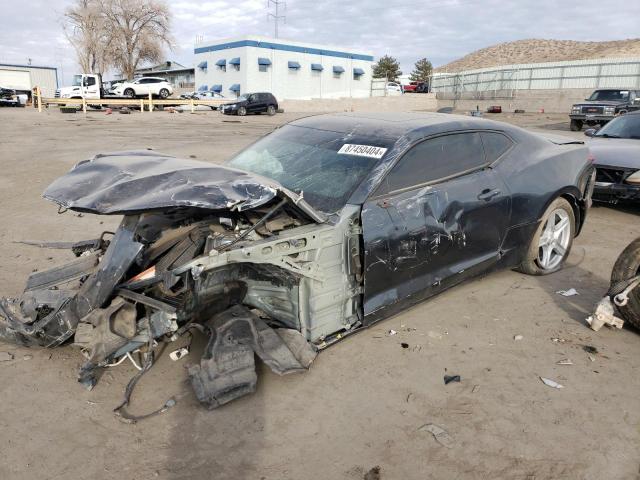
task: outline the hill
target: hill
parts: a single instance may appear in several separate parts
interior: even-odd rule
[[[434,69],[438,72],[453,72],[504,65],[526,63],[535,63],[613,57],[640,57],[640,39],[633,39],[599,42],[585,42],[564,40],[526,39],[517,41],[502,43],[475,51],[459,59]]]

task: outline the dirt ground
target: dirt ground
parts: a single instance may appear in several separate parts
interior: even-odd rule
[[[186,380],[185,364],[198,361],[201,340],[188,358],[172,363],[166,354],[141,381],[133,395],[132,411],[143,413],[159,407],[171,396],[177,396],[177,406],[160,415],[134,425],[120,423],[112,413],[135,369],[127,362],[107,372],[93,391],[87,392],[75,381],[82,354],[70,347],[49,350],[27,349],[0,343],[0,351],[12,353],[14,360],[0,362],[0,479],[25,479],[361,479],[372,467],[379,466],[381,479],[609,479],[640,479],[640,334],[632,330],[591,332],[583,321],[607,287],[610,270],[617,255],[640,232],[638,212],[599,206],[591,210],[582,235],[577,239],[565,270],[547,277],[530,277],[509,270],[469,282],[322,351],[307,374],[279,377],[260,364],[258,391],[215,411],[207,411],[198,404]],[[146,148],[217,163],[296,114],[235,118],[211,113],[106,115],[100,112],[64,115],[55,110],[41,114],[31,109],[0,109],[0,294],[18,296],[29,273],[71,258],[71,253],[37,248],[14,242],[25,240],[71,241],[93,237],[116,226],[119,218],[63,213],[40,196],[45,187],[74,164],[99,152]],[[567,129],[566,115],[502,115],[499,119],[559,133]],[[449,432],[452,448],[445,448],[420,426],[434,423]],[[444,374],[460,374],[462,382],[443,385]],[[540,375],[565,385],[555,390],[541,383]],[[566,298],[554,292],[574,287],[580,295]],[[598,352],[591,361],[583,346],[596,346]],[[574,365],[556,364],[567,357]]]

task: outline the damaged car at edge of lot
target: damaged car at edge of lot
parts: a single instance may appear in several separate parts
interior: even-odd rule
[[[538,276],[559,270],[586,218],[595,177],[586,146],[572,139],[546,139],[510,125],[469,117],[435,114],[335,114],[302,118],[275,130],[221,166],[144,151],[99,155],[81,162],[47,188],[43,196],[66,209],[93,214],[124,216],[116,233],[69,245],[78,258],[67,265],[31,274],[21,298],[0,301],[0,337],[19,344],[52,347],[71,341],[86,356],[78,381],[92,388],[105,367],[136,351],[144,358],[140,375],[152,367],[157,343],[174,341],[193,329],[209,337],[201,362],[189,368],[189,377],[198,399],[211,409],[256,390],[255,353],[277,374],[303,371],[312,363],[317,350],[469,278],[501,268],[514,268]]]
[[[596,179],[594,191],[594,200],[612,203],[625,202],[640,202],[640,111],[628,113],[613,120],[600,129],[589,129],[584,132],[590,138],[588,145],[593,156],[596,169]]]

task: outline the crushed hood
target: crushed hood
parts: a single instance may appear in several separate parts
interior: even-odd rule
[[[298,195],[284,188],[274,181],[251,173],[223,166],[192,160],[177,158],[151,151],[133,151],[97,155],[91,159],[79,163],[66,174],[54,181],[44,192],[43,197],[69,209],[98,214],[119,214],[128,215],[150,211],[159,211],[173,208],[186,207],[214,210],[248,210],[266,204],[280,193],[291,200],[292,204],[316,222],[325,221],[324,215],[316,211]]]

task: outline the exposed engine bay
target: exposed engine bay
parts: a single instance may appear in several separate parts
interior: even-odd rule
[[[358,209],[334,222],[309,207],[300,196],[230,169],[192,162],[192,169],[176,169],[171,157],[142,152],[98,157],[78,165],[46,190],[45,196],[65,208],[99,214],[112,213],[124,215],[117,232],[104,232],[99,238],[67,245],[77,258],[66,265],[31,274],[21,298],[0,300],[0,338],[25,346],[55,347],[69,342],[81,350],[85,358],[77,380],[89,389],[95,385],[104,369],[139,351],[142,360],[139,376],[152,366],[158,343],[175,341],[187,332],[197,330],[209,338],[200,363],[189,367],[189,376],[198,400],[211,409],[256,390],[255,354],[278,375],[307,370],[320,348],[360,326],[361,276]],[[228,188],[215,197],[200,188],[205,179],[204,168]],[[165,194],[144,190],[151,177],[167,186]],[[117,411],[126,405],[138,375],[127,388],[124,401]],[[189,198],[184,190],[193,190],[196,194]]]

